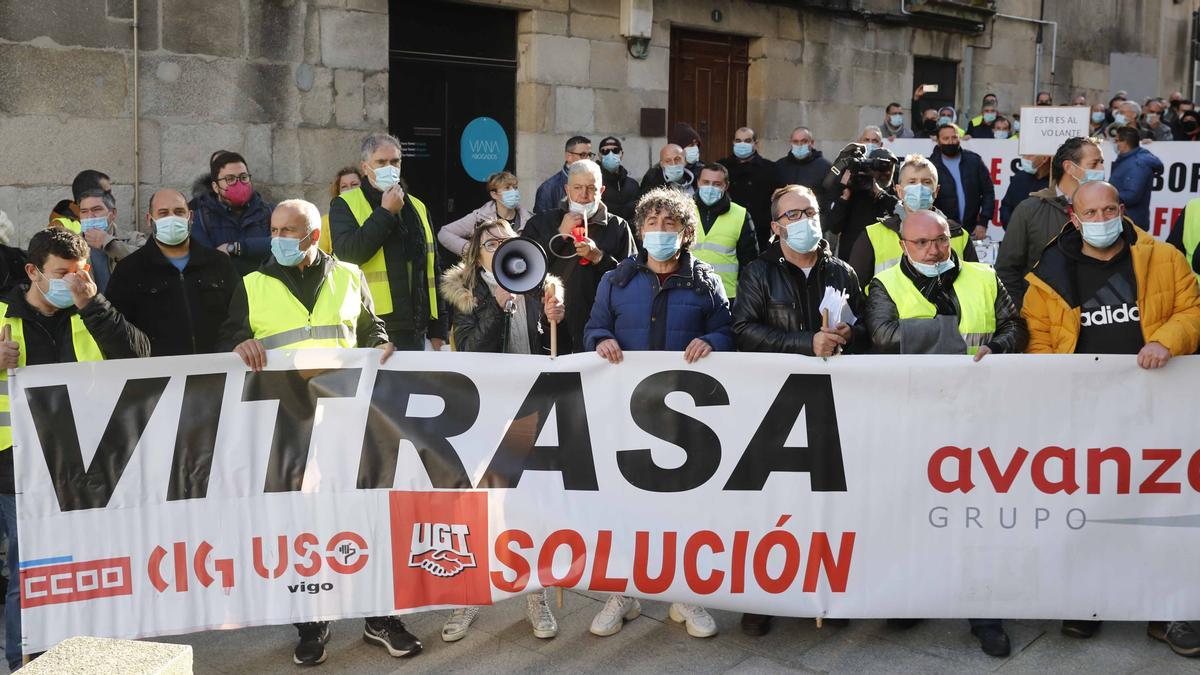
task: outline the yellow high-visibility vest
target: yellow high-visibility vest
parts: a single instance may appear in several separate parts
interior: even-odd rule
[[[324,347],[352,348],[357,345],[356,328],[362,305],[361,296],[361,273],[358,267],[348,263],[332,260],[332,269],[323,282],[311,314],[281,280],[257,271],[245,276],[244,281],[248,304],[249,324],[255,338],[267,349],[294,349]]]
[[[382,245],[376,252],[361,268],[369,286],[377,314],[382,315],[390,314],[394,309],[388,273],[388,265],[384,255],[384,249]],[[433,319],[438,319],[435,260],[435,241],[429,222],[426,206],[419,200],[411,195],[406,194],[404,198],[412,204],[423,227],[426,246],[426,272],[425,277],[430,306],[430,314]],[[362,227],[373,210],[360,187],[339,196],[349,207],[359,226]]]
[[[81,234],[81,222],[66,216],[57,216],[50,220],[51,226],[56,224],[61,227],[77,234]]]
[[[70,316],[72,344],[77,363],[103,360],[104,356],[95,340],[87,329],[82,319],[78,314]],[[11,408],[7,371],[0,370],[0,451],[12,447]],[[11,326],[11,337],[19,346],[18,367],[24,367],[26,363],[27,347],[24,339],[23,320],[17,317],[7,317],[8,304],[0,301],[0,331],[4,325]]]
[[[717,218],[707,233],[703,232],[703,227],[697,224],[695,240],[690,249],[695,257],[711,265],[720,277],[728,299],[735,297],[739,270],[739,264],[737,256],[737,246],[745,220],[746,209],[731,201],[729,210]]]
[[[963,262],[953,286],[960,308],[958,329],[967,346],[967,353],[973,355],[990,340],[996,330],[995,301],[998,293],[997,278],[994,269],[986,264]],[[902,268],[897,265],[882,272],[876,277],[882,284],[897,307],[900,321],[915,319],[937,320],[936,306],[923,296],[916,286],[903,272]]]
[[[1200,247],[1200,198],[1194,198],[1188,202],[1185,208],[1183,236],[1182,234],[1184,252],[1190,268],[1194,269],[1194,260]],[[1198,281],[1200,281],[1200,273],[1197,273]]]
[[[866,233],[874,251],[874,275],[878,276],[881,272],[897,265],[904,254],[898,233],[880,222],[876,222],[866,228]],[[964,229],[958,235],[951,237],[951,247],[962,260],[969,238]]]

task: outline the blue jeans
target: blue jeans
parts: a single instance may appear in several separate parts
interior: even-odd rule
[[[22,666],[22,638],[20,608],[20,588],[16,498],[14,494],[0,494],[0,511],[4,532],[8,539],[7,559],[9,580],[5,602],[4,618],[5,628],[5,655],[10,671],[14,671]]]

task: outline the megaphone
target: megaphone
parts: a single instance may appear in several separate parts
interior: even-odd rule
[[[522,294],[535,290],[542,286],[548,270],[547,256],[541,245],[532,239],[525,237],[516,237],[504,241],[494,252],[492,262],[492,272],[499,286],[514,294]]]

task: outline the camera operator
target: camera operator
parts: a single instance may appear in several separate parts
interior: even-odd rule
[[[850,143],[842,150],[822,184],[824,194],[835,195],[824,224],[828,230],[839,235],[836,255],[843,260],[848,261],[855,242],[864,232],[867,227],[893,213],[898,201],[892,192],[897,161],[893,153],[887,148],[868,149],[865,143]]]

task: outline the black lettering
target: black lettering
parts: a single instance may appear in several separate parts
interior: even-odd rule
[[[1189,193],[1195,193],[1200,192],[1200,163],[1191,163],[1191,174],[1189,188]]]
[[[226,379],[226,373],[189,375],[186,379],[175,441],[175,446],[166,501],[202,498],[206,496],[214,453]]]
[[[454,447],[447,439],[464,433],[476,422],[480,408],[479,392],[472,380],[463,374],[454,372],[416,372],[379,370],[376,377],[362,448],[357,485],[359,489],[391,488],[394,484],[400,441],[408,439],[415,447],[433,486],[437,488],[471,488],[470,479]],[[444,411],[435,417],[408,417],[407,412],[410,399],[414,394],[436,396],[444,401]]]
[[[1187,180],[1186,171],[1186,165],[1176,163],[1171,165],[1168,171],[1168,187],[1171,192],[1182,192],[1186,185]]]
[[[501,442],[485,474],[477,487],[496,488],[512,488],[517,486],[524,470],[561,471],[564,489],[594,491],[598,489],[580,372],[540,373]],[[558,436],[558,446],[534,446],[548,418],[551,408],[555,411]]]
[[[786,380],[728,480],[725,490],[761,490],[771,473],[779,471],[794,472],[809,472],[812,491],[833,492],[846,491],[846,482],[830,376],[821,374],[793,374]],[[808,448],[790,448],[783,446],[802,409],[805,411]]]
[[[85,470],[69,393],[66,385],[35,387],[25,390],[30,411],[61,511],[69,511],[106,507],[169,381],[169,377],[129,379],[123,387],[91,462]]]
[[[295,492],[301,489],[307,463],[317,401],[322,398],[354,397],[362,369],[324,369],[251,372],[246,374],[241,401],[279,400],[263,492]]]
[[[673,469],[663,469],[654,463],[651,450],[647,448],[619,451],[616,456],[618,468],[629,483],[640,489],[657,492],[677,492],[691,490],[707,482],[719,468],[721,453],[720,440],[711,428],[697,420],[668,407],[664,398],[671,392],[679,391],[689,394],[697,406],[729,405],[728,394],[719,381],[708,375],[694,371],[675,370],[656,373],[646,378],[637,385],[630,399],[631,416],[638,427],[654,436],[683,448],[688,455],[682,465]]]

